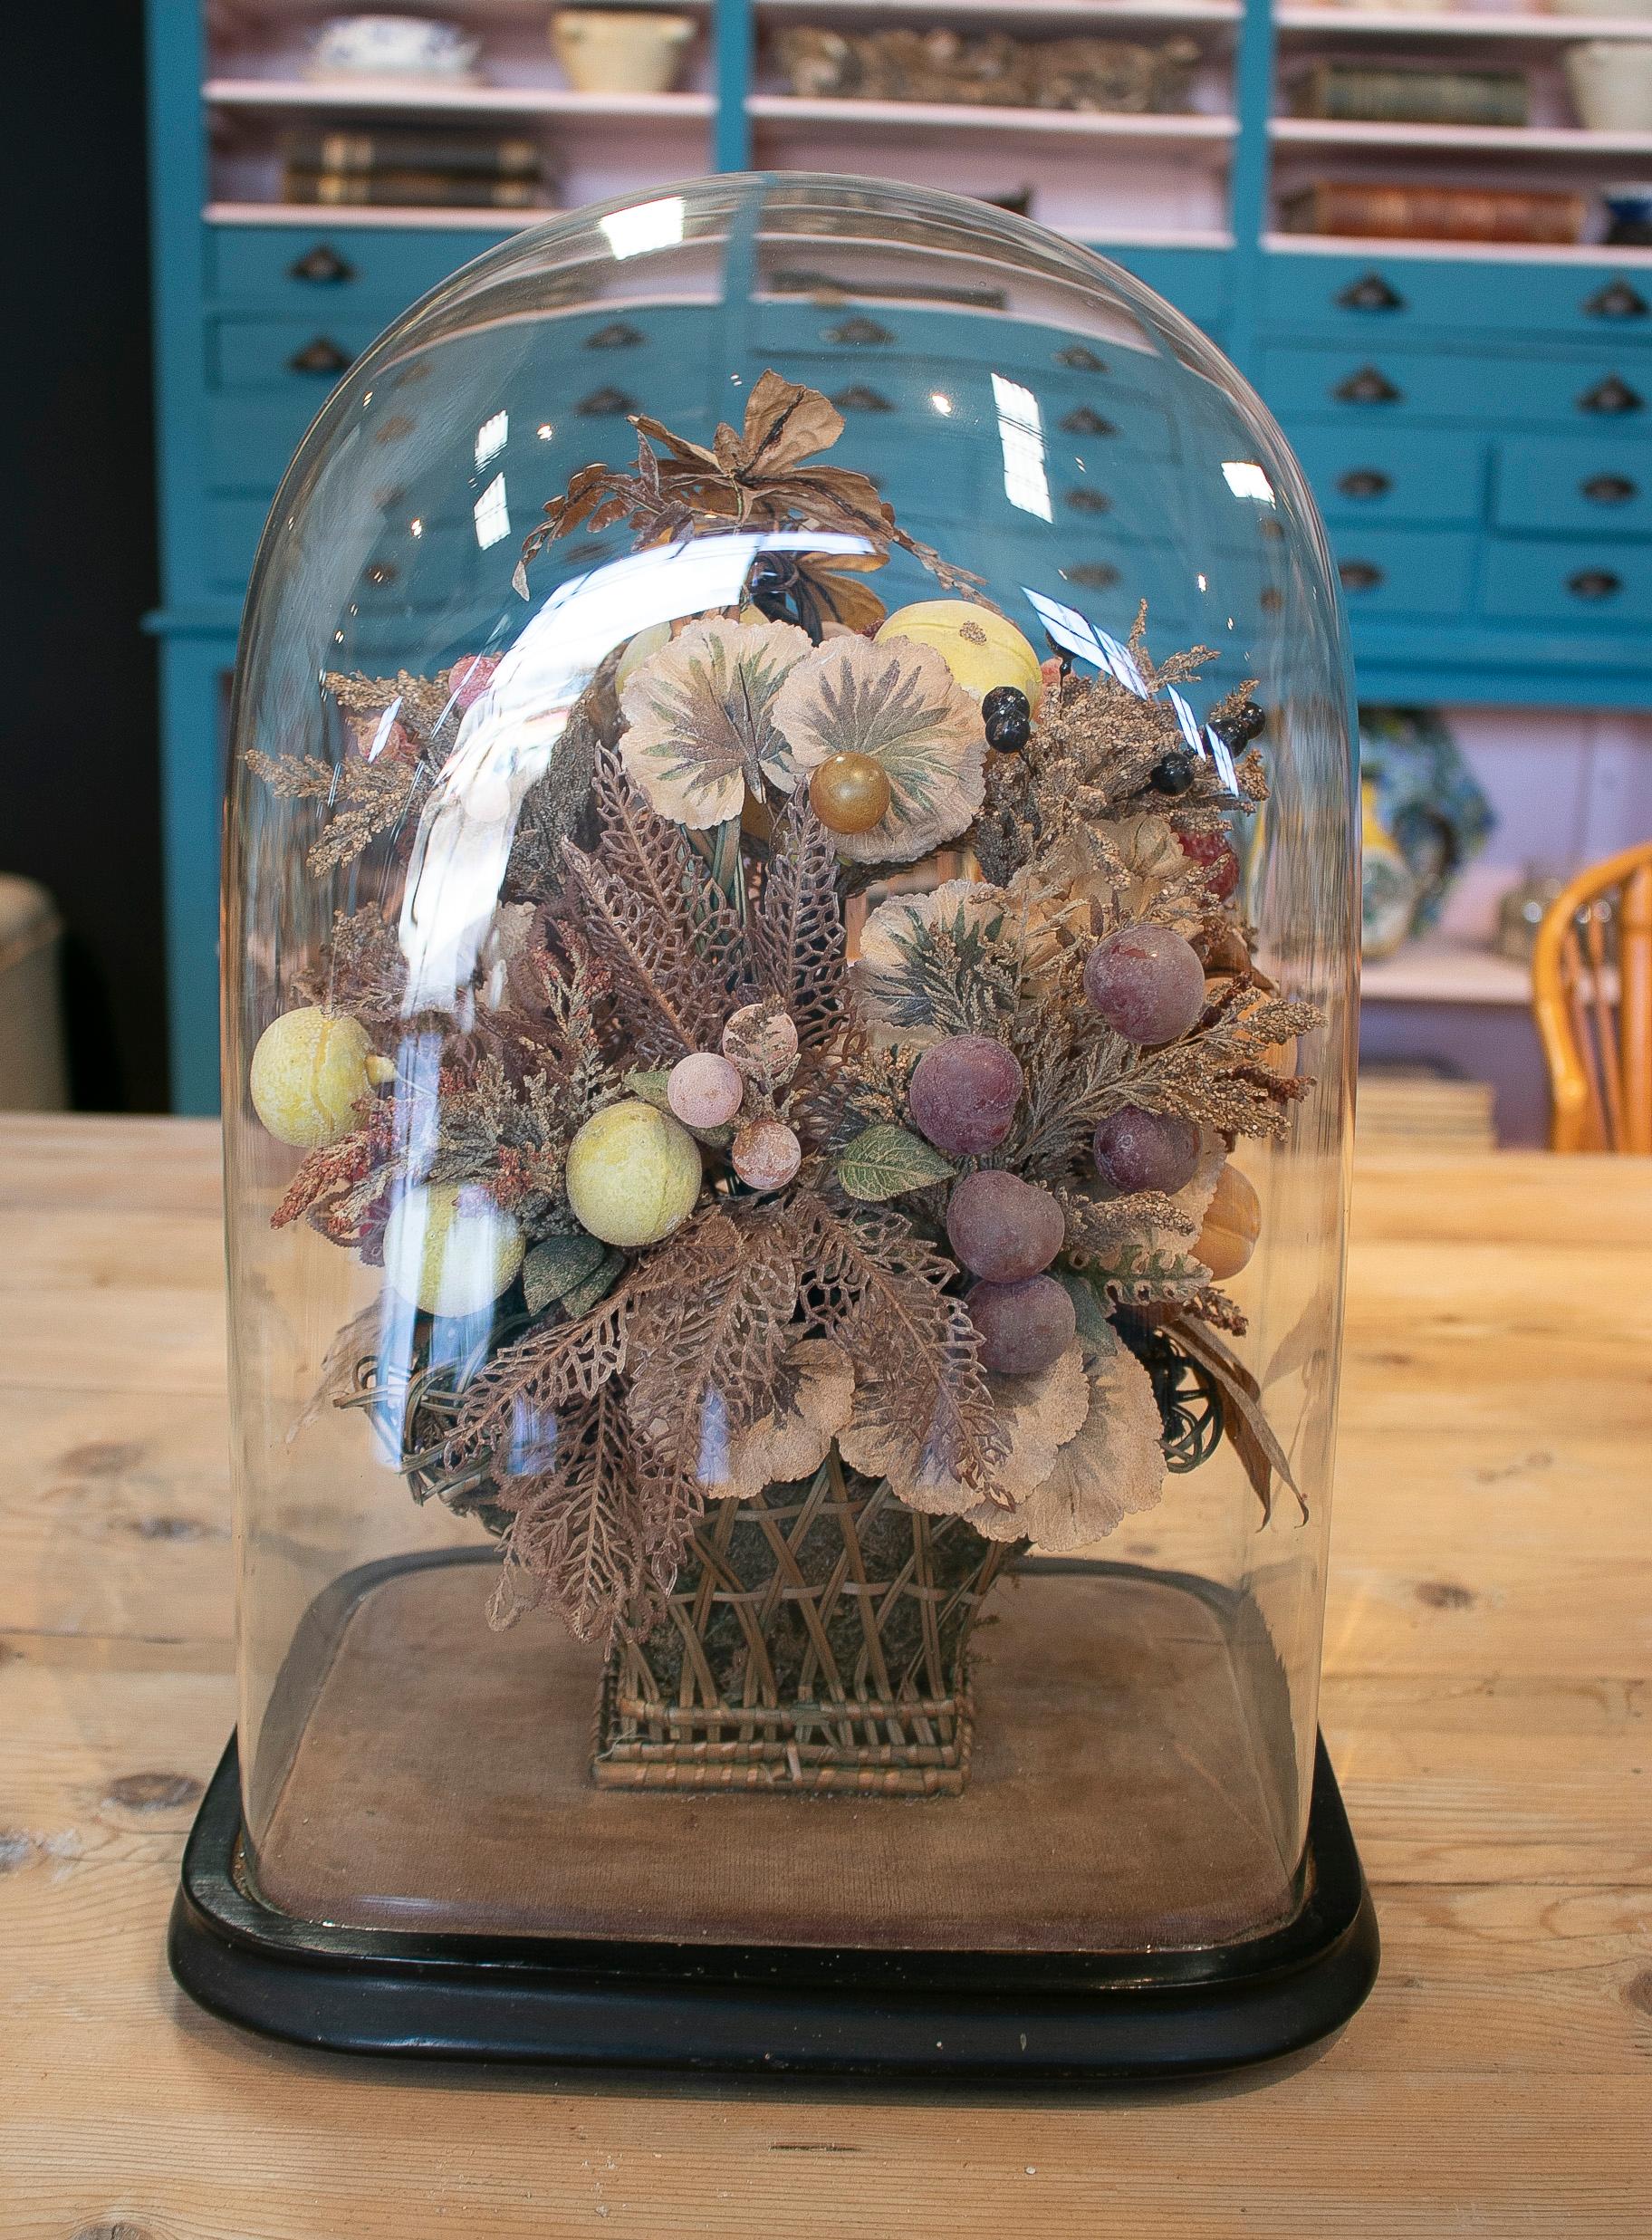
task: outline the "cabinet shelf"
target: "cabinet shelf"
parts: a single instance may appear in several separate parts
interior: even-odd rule
[[[362,112],[495,117],[548,116],[571,120],[636,120],[655,123],[709,120],[715,107],[710,93],[592,94],[554,86],[443,84],[386,79],[348,82],[253,77],[208,79],[202,92],[208,105],[222,111]]]
[[[1454,10],[1436,13],[1344,7],[1334,5],[1290,5],[1274,10],[1273,21],[1278,33],[1322,38],[1488,43],[1516,42],[1536,45],[1569,43],[1601,38],[1645,40],[1648,34],[1647,19],[1625,15],[1589,16],[1488,10]]]
[[[1233,117],[1195,112],[1156,114],[961,106],[949,104],[753,94],[746,101],[747,114],[755,121],[776,128],[832,124],[886,131],[1006,133],[1072,139],[1109,139],[1162,146],[1224,144],[1234,137],[1237,127]]]
[[[1266,251],[1295,255],[1357,256],[1378,262],[1384,259],[1442,259],[1525,264],[1539,264],[1652,268],[1652,246],[1608,245],[1596,243],[1555,245],[1351,236],[1311,235],[1277,231],[1263,235],[1262,245]]]
[[[796,17],[812,22],[873,22],[936,20],[944,23],[984,21],[996,29],[1022,30],[1041,27],[1106,34],[1114,24],[1185,25],[1237,24],[1244,12],[1237,0],[755,0],[759,21]]]
[[[1452,151],[1600,159],[1652,156],[1652,131],[1617,133],[1567,128],[1392,123],[1283,117],[1270,122],[1270,137],[1277,147],[1292,149]]]

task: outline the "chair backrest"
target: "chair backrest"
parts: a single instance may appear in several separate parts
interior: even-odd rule
[[[1552,1103],[1551,1146],[1555,1150],[1652,1154],[1652,840],[1592,866],[1571,881],[1551,905],[1539,928],[1533,956],[1533,997],[1536,1019],[1549,1069]]]

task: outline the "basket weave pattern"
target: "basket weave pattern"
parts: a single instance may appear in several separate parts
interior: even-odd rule
[[[984,1540],[960,1518],[926,1516],[903,1507],[884,1485],[846,1471],[834,1451],[812,1480],[716,1506],[696,1534],[663,1621],[644,1641],[621,1641],[605,1670],[592,1768],[598,1786],[851,1791],[894,1794],[959,1794],[967,1780],[972,1731],[965,1649],[981,1601],[1014,1550]]]

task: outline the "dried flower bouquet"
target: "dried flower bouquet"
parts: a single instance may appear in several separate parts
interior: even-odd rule
[[[865,476],[819,460],[843,428],[830,402],[769,372],[708,448],[642,418],[636,472],[586,468],[528,542],[523,565],[567,530],[630,524],[639,552],[749,529],[829,533],[862,549],[761,555],[740,603],[645,630],[594,668],[543,771],[511,805],[508,859],[493,921],[451,993],[411,975],[395,920],[408,865],[491,702],[497,663],[477,656],[435,678],[325,679],[355,744],[341,763],[250,755],[265,784],[315,810],[310,867],[319,879],[378,851],[380,901],[345,915],[255,1053],[250,1091],[264,1126],[304,1152],[274,1220],[306,1223],[384,1273],[412,1340],[394,1356],[377,1305],[339,1334],[321,1399],[370,1409],[416,1495],[479,1517],[503,1542],[495,1622],[547,1599],[580,1638],[619,1641],[610,1682],[631,1706],[718,1691],[759,1708],[740,1732],[715,1720],[696,1746],[710,1778],[770,1778],[777,1751],[797,1778],[849,1745],[814,1702],[872,1706],[860,1759],[888,1764],[866,1735],[907,1704],[906,1764],[958,1768],[963,1639],[984,1585],[1018,1544],[1064,1552],[1097,1542],[1227,1439],[1265,1511],[1289,1467],[1229,1338],[1244,1320],[1218,1283],[1243,1265],[1257,1231],[1256,1196],[1229,1158],[1238,1139],[1279,1133],[1305,1084],[1277,1062],[1318,1015],[1279,995],[1253,962],[1229,823],[1265,798],[1258,709],[1242,689],[1212,713],[1225,758],[1193,750],[1166,689],[1198,674],[1199,652],[1152,666],[1139,620],[1118,674],[1086,678],[1039,656],[965,575],[905,534]],[[898,544],[953,594],[887,616],[869,581]],[[967,872],[921,889],[898,873],[945,848]],[[828,1513],[849,1538],[809,1537]],[[852,1575],[876,1544],[881,1579]]]

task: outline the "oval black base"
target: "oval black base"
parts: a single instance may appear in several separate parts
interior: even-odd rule
[[[1202,1952],[1094,1955],[904,1954],[418,1936],[332,1928],[293,1919],[250,1897],[237,1873],[242,1838],[237,1752],[232,1737],[187,1841],[168,1951],[177,1982],[205,2008],[235,2024],[305,2046],[367,2053],[726,2072],[972,2076],[986,2080],[1164,2081],[1282,2058],[1336,2031],[1357,2011],[1375,1980],[1379,1949],[1375,1913],[1322,1740],[1316,1754],[1303,1908],[1287,1928],[1250,1942]]]

